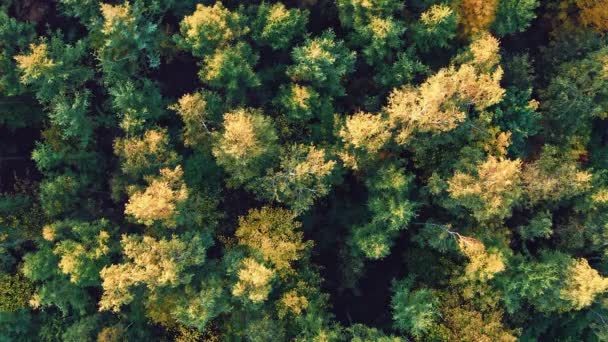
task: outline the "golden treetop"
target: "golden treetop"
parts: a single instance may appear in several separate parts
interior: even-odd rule
[[[497,8],[500,0],[461,0],[460,4],[461,24],[466,35],[474,34],[486,30],[494,22]]]
[[[239,21],[239,14],[230,12],[221,2],[217,2],[212,6],[206,6],[202,4],[197,4],[195,12],[191,15],[185,17],[182,22],[182,26],[185,27],[184,34],[187,40],[191,42],[195,45],[210,42],[217,44],[222,44],[234,39],[237,34],[231,26],[233,21]]]
[[[258,137],[259,133],[256,126],[263,126],[269,120],[258,114],[249,112],[248,110],[241,108],[224,115],[224,133],[221,138],[221,144],[223,152],[228,155],[237,160],[247,157],[254,157],[264,153],[264,149]]]
[[[301,223],[294,221],[295,215],[293,212],[280,208],[262,207],[264,208],[250,210],[247,216],[239,218],[239,226],[235,234],[239,241],[239,244],[244,245],[260,253],[264,259],[270,262],[278,271],[287,271],[293,261],[298,260],[302,255],[308,244],[302,241]]]
[[[582,24],[587,26],[591,26],[601,32],[608,31],[608,0],[576,0],[576,5],[579,7],[580,11],[579,17]]]
[[[104,19],[104,24],[102,30],[103,34],[110,34],[115,28],[117,24],[122,24],[128,26],[132,25],[134,22],[134,18],[131,13],[131,8],[129,2],[125,0],[125,3],[121,5],[117,5],[103,4],[100,5],[102,15]]]
[[[486,161],[478,165],[476,174],[472,175],[458,171],[454,175],[448,182],[449,186],[448,190],[451,196],[460,201],[463,206],[468,207],[473,210],[473,215],[480,220],[486,220],[494,217],[503,218],[508,215],[513,204],[520,198],[522,191],[520,187],[521,183],[521,168],[522,164],[520,160],[516,160],[500,159],[493,156],[489,156]]]
[[[233,286],[232,293],[236,297],[245,296],[254,303],[258,303],[266,300],[271,289],[270,283],[274,274],[272,270],[257,262],[254,258],[248,257],[243,260],[238,275],[239,281]]]
[[[575,310],[579,310],[592,304],[596,296],[608,290],[608,279],[601,276],[596,270],[591,267],[586,259],[582,258],[574,261],[568,270],[565,285],[560,292],[560,297],[572,302]]]
[[[35,44],[33,42],[30,46],[31,53],[27,55],[19,55],[14,57],[17,63],[18,68],[22,71],[21,82],[24,83],[28,83],[32,80],[36,80],[47,70],[55,66],[54,62],[48,55],[48,47],[46,43]]]
[[[502,77],[502,69],[498,68],[493,74],[478,73],[472,65],[465,64],[458,68],[452,67],[442,69],[417,88],[408,86],[393,90],[389,96],[386,111],[392,126],[398,128],[397,143],[406,143],[413,132],[417,130],[424,132],[444,132],[454,129],[466,119],[465,111],[470,104],[474,104],[480,111],[502,100],[504,92],[499,83]]]
[[[486,281],[492,279],[496,273],[502,272],[505,268],[504,262],[500,253],[487,251],[484,244],[480,241],[476,239],[467,237],[460,237],[458,240],[458,244],[461,251],[468,259],[469,262],[466,264],[464,279]]]
[[[148,177],[149,186],[143,191],[136,191],[130,197],[125,209],[125,214],[134,216],[138,222],[148,226],[152,226],[155,222],[160,221],[170,228],[175,227],[175,218],[177,205],[185,201],[188,197],[188,191],[186,186],[182,179],[183,173],[181,166],[178,166],[172,170],[167,168],[161,169],[159,177]]]
[[[390,132],[388,131],[386,122],[380,115],[363,112],[359,112],[347,118],[344,126],[340,130],[339,135],[344,143],[359,149],[364,149],[370,152],[374,153],[378,151],[387,143],[391,136]]]
[[[308,299],[304,296],[299,294],[296,289],[293,289],[285,293],[284,293],[280,300],[279,315],[284,316],[288,311],[296,315],[300,315],[303,311],[307,309],[309,303]]]
[[[444,4],[435,4],[421,14],[421,21],[428,26],[434,26],[442,22],[446,18],[452,15],[453,11],[450,7]]]

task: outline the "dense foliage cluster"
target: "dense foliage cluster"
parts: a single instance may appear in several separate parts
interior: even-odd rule
[[[608,0],[292,0],[288,1],[136,0],[0,0],[0,341],[608,341]]]

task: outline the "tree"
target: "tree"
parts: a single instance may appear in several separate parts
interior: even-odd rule
[[[254,177],[259,176],[276,154],[277,150],[276,142],[278,138],[270,118],[253,109],[240,108],[225,114],[222,131],[215,134],[215,139],[212,152],[217,161],[218,165],[222,166],[230,175],[228,184],[232,186],[238,186],[250,181]]]
[[[222,102],[217,94],[210,92],[199,92],[191,94],[187,94],[181,97],[177,103],[169,107],[169,109],[175,110],[180,117],[184,125],[183,132],[183,141],[185,146],[197,149],[202,149],[209,144],[209,138],[211,134],[209,127],[209,123],[216,119],[222,107]]]
[[[413,25],[413,38],[417,48],[423,52],[431,51],[435,48],[447,48],[450,42],[456,35],[458,20],[456,12],[451,8],[444,4],[438,4],[432,6],[421,14],[420,20]]]
[[[338,134],[344,144],[344,151],[339,154],[346,165],[356,170],[370,162],[377,160],[379,152],[388,142],[392,135],[387,130],[388,123],[381,115],[363,112],[359,112],[347,118],[345,123],[340,130]]]
[[[359,46],[362,46],[363,57],[369,65],[381,65],[387,57],[390,57],[394,51],[398,51],[402,46],[402,41],[401,37],[406,29],[403,23],[389,17],[387,18],[372,16],[368,24],[364,26],[357,26],[352,38],[353,42]]]
[[[180,28],[183,38],[177,38],[182,44],[190,48],[193,54],[198,57],[202,57],[210,54],[216,49],[226,47],[227,44],[235,40],[248,31],[243,26],[243,17],[237,12],[232,12],[224,7],[221,2],[217,2],[212,6],[206,6],[202,4],[197,4],[195,12],[191,15],[184,17],[180,24]]]
[[[222,280],[216,277],[211,277],[202,281],[200,293],[193,290],[187,291],[185,298],[180,299],[178,303],[171,313],[175,320],[187,326],[193,327],[200,331],[205,331],[205,329],[212,320],[219,315],[230,311],[229,297],[226,291],[226,287]]]
[[[533,217],[532,217],[527,225],[519,227],[519,233],[524,240],[529,240],[533,241],[539,238],[549,238],[553,233],[553,229],[552,214],[548,211],[538,213]]]
[[[602,0],[597,1],[583,0],[576,0],[576,4],[580,11],[579,18],[582,23],[587,26],[591,26],[601,32],[608,30],[608,1]]]
[[[381,259],[388,255],[396,237],[400,231],[407,228],[409,222],[415,215],[415,203],[409,199],[409,190],[414,178],[392,163],[379,168],[373,176],[369,177],[366,183],[369,193],[367,203],[369,214],[369,221],[361,225],[354,226],[351,238],[358,251],[362,252],[365,257],[372,259]]]
[[[563,144],[564,140],[567,141],[576,136],[585,142],[590,132],[591,121],[595,118],[606,118],[608,105],[607,99],[608,93],[608,79],[605,66],[605,61],[608,56],[608,49],[604,49],[588,54],[586,58],[558,65],[556,76],[551,79],[547,88],[541,91],[541,105],[544,120],[549,126],[548,135],[549,141],[555,144]]]
[[[465,255],[468,260],[461,281],[466,282],[479,282],[484,283],[494,278],[497,273],[504,271],[505,267],[506,267],[500,252],[493,250],[488,250],[482,242],[476,239],[467,237],[458,237],[458,245],[461,252]]]
[[[114,153],[121,158],[121,168],[123,172],[131,178],[136,179],[158,172],[159,169],[165,167],[175,167],[180,160],[177,154],[171,147],[168,133],[166,129],[152,129],[147,131],[141,136],[135,136],[127,138],[118,138],[114,140]]]
[[[378,342],[400,342],[407,341],[403,339],[403,338],[391,335],[384,334],[381,330],[361,324],[353,324],[347,328],[345,334],[344,338],[350,338],[350,341],[355,342],[377,341]],[[331,337],[338,338],[325,333],[322,337],[320,336],[319,340],[323,340],[323,338],[331,340]]]
[[[271,5],[264,3],[260,4],[257,8],[256,18],[252,24],[253,37],[260,45],[267,45],[276,50],[281,50],[290,47],[293,41],[299,37],[304,33],[309,13],[307,10],[292,9],[287,9],[284,4],[279,2]]]
[[[503,36],[516,33],[523,32],[529,27],[531,23],[536,17],[535,11],[540,4],[538,0],[501,0],[496,11],[496,18],[492,26],[494,32],[499,36]]]
[[[334,160],[328,160],[325,150],[313,146],[293,145],[283,150],[280,159],[280,167],[275,170],[268,170],[267,175],[252,183],[251,190],[256,192],[260,198],[271,200],[286,204],[293,210],[298,213],[305,211],[314,204],[315,200],[324,196],[329,192],[331,176],[336,164]]]
[[[579,310],[591,305],[597,295],[608,291],[608,279],[601,276],[597,271],[591,267],[586,258],[578,259],[571,263],[567,272],[567,277],[564,286],[560,292],[560,297],[571,302],[574,310]]]
[[[99,304],[99,310],[105,310],[120,311],[120,307],[131,302],[134,298],[131,288],[138,285],[145,285],[150,292],[166,286],[173,287],[190,282],[191,276],[187,272],[190,267],[199,266],[204,262],[206,257],[205,252],[210,245],[209,238],[203,235],[193,233],[181,237],[173,236],[170,240],[164,239],[157,240],[149,236],[122,235],[121,244],[126,262],[119,264],[114,264],[104,267],[100,273],[102,279],[103,294]]]
[[[558,202],[569,199],[582,193],[590,188],[591,174],[587,171],[579,170],[578,163],[573,157],[562,154],[555,146],[546,145],[543,150],[539,159],[532,163],[526,165],[522,174],[522,180],[526,187],[526,194],[531,204],[535,204],[539,202]]]
[[[414,50],[411,48],[404,52],[397,53],[392,63],[388,63],[378,69],[374,76],[374,80],[378,85],[382,87],[383,92],[388,92],[388,90],[410,83],[417,77],[427,75],[429,71],[428,67],[422,63],[414,54]]]
[[[280,106],[287,118],[293,121],[306,121],[318,115],[321,99],[320,94],[311,87],[294,83],[282,86],[279,91],[276,101],[278,106]]]
[[[488,35],[482,35],[470,45],[470,61],[457,68],[453,66],[439,70],[436,74],[428,78],[424,83],[417,87],[407,86],[393,90],[388,98],[388,104],[385,109],[392,127],[397,130],[397,142],[404,145],[415,131],[438,133],[453,130],[466,120],[466,111],[472,103],[479,112],[497,103],[502,99],[504,92],[499,83],[503,73],[501,68],[496,66],[499,60],[498,53],[499,49],[497,40]]]
[[[72,45],[64,43],[59,36],[55,36],[49,41],[43,39],[38,43],[30,43],[30,53],[16,56],[14,57],[21,72],[21,83],[34,87],[37,99],[43,104],[49,108],[49,117],[54,124],[61,128],[61,133],[65,139],[75,138],[79,139],[80,147],[84,147],[91,142],[94,126],[87,114],[90,104],[90,92],[86,90],[85,83],[92,78],[92,70],[82,65],[82,60],[86,54],[86,44],[81,40]]]
[[[235,45],[216,50],[213,54],[209,55],[204,58],[204,66],[199,73],[199,77],[211,87],[217,89],[225,91],[227,97],[230,102],[242,103],[247,89],[256,87],[260,85],[260,81],[253,68],[257,62],[258,56],[251,48],[248,44],[242,42]]]
[[[471,175],[460,172],[456,172],[452,178],[448,181],[449,186],[448,190],[451,197],[459,201],[459,204],[471,210],[474,217],[481,222],[496,219],[501,220],[510,216],[512,207],[517,204],[522,195],[521,184],[521,161],[517,160],[501,160],[489,155],[486,161],[478,165],[476,175]]]
[[[55,62],[49,58],[48,51],[48,46],[45,42],[38,44],[30,43],[30,49],[31,51],[29,55],[21,55],[15,56],[18,68],[22,70],[21,82],[26,84],[34,82],[40,78],[46,73],[50,71],[55,66]]]
[[[121,5],[102,4],[100,9],[104,24],[94,26],[103,39],[96,44],[101,64],[101,68],[105,75],[105,83],[114,84],[128,81],[130,75],[136,75],[141,69],[140,63],[146,67],[157,68],[160,64],[159,48],[160,32],[154,12],[149,10],[141,1],[134,1],[132,7],[130,2],[126,1]],[[98,20],[93,20],[94,24]]]
[[[544,252],[538,261],[527,260],[522,257],[516,257],[502,279],[501,286],[505,294],[504,299],[508,311],[513,312],[520,309],[525,302],[529,303],[534,306],[536,310],[546,313],[556,312],[561,313],[573,310],[580,310],[590,305],[596,296],[608,290],[608,280],[600,276],[597,271],[590,267],[586,259],[575,259],[565,254],[557,252]]]
[[[294,82],[307,82],[320,91],[326,91],[329,95],[336,96],[340,96],[344,95],[344,89],[341,84],[341,80],[353,71],[355,59],[355,53],[348,50],[342,41],[336,41],[336,35],[331,31],[326,31],[319,37],[311,39],[307,39],[304,44],[294,48],[291,54],[294,64],[288,67],[287,73]]]
[[[48,217],[59,217],[68,213],[74,212],[86,205],[79,199],[84,195],[86,188],[89,184],[89,179],[85,176],[79,177],[71,173],[67,173],[62,175],[46,178],[40,185],[40,202],[44,211]]]
[[[525,90],[521,90],[515,87],[507,88],[503,99],[496,109],[493,118],[499,125],[502,130],[510,132],[510,144],[508,147],[510,153],[516,156],[523,156],[526,151],[526,140],[540,131],[539,125],[541,116],[538,111],[538,102],[531,98],[531,88]]]
[[[151,226],[158,222],[162,223],[169,228],[175,228],[176,224],[176,216],[179,215],[179,208],[188,198],[188,190],[183,180],[183,172],[181,166],[178,166],[174,169],[164,168],[160,170],[160,176],[156,177],[147,177],[148,186],[144,191],[136,190],[133,186],[129,200],[125,207],[125,214],[133,216],[137,222],[147,226]]]
[[[294,220],[296,216],[293,212],[284,209],[268,207],[262,207],[260,210],[254,209],[249,211],[246,217],[239,217],[239,226],[235,234],[240,244],[248,247],[261,255],[264,260],[272,264],[278,272],[288,272],[292,263],[302,258],[304,251],[311,245],[307,242],[302,241],[304,235],[299,230],[302,224]]]
[[[17,311],[28,307],[28,303],[34,292],[34,284],[20,274],[11,275],[11,274],[0,273],[0,312],[11,312],[13,313]]]
[[[108,220],[101,220],[98,222],[81,222],[68,220],[54,223],[43,228],[43,238],[48,241],[53,242],[57,242],[52,252],[59,257],[58,264],[59,270],[70,277],[70,281],[81,286],[96,286],[100,284],[99,272],[106,265],[110,263],[110,253],[112,248],[111,244],[110,235],[111,231]]]
[[[11,96],[15,96],[21,94],[24,90],[19,80],[20,79],[18,69],[16,68],[17,62],[14,58],[18,52],[26,50],[28,44],[32,42],[35,34],[33,24],[21,22],[11,17],[3,10],[0,13],[0,38],[4,43],[0,49],[0,94]]]
[[[503,313],[502,310],[493,308],[481,310],[470,304],[462,301],[457,295],[451,294],[444,294],[441,298],[441,310],[442,322],[431,329],[428,338],[431,340],[450,341],[454,340],[463,341],[481,341],[488,342],[492,341],[511,342],[517,341],[516,335],[517,331],[510,330],[503,325],[502,320]]]
[[[296,316],[300,315],[307,309],[309,305],[309,301],[306,297],[299,294],[297,290],[291,290],[284,293],[280,300],[279,305],[280,305],[279,312],[279,317],[284,317],[287,313],[291,313]]]
[[[481,32],[489,27],[494,21],[496,17],[496,13],[499,2],[498,0],[483,1],[481,0],[461,0],[460,5],[461,24],[465,34],[470,35]]]
[[[363,0],[338,0],[337,4],[340,22],[344,27],[351,28],[363,25],[368,21],[371,16],[388,17],[400,11],[403,7],[403,3],[395,0],[383,0],[375,2],[371,2]]]
[[[161,95],[160,90],[155,82],[151,80],[134,78],[129,80],[120,80],[113,84],[109,88],[113,108],[118,114],[121,119],[120,128],[129,136],[135,136],[144,134],[146,130],[158,128],[156,122],[167,114],[163,109],[165,106]]]
[[[395,328],[400,331],[405,332],[419,339],[426,334],[439,318],[439,310],[438,312],[439,299],[435,296],[431,290],[425,288],[414,290],[412,288],[414,284],[414,278],[410,277],[393,283],[393,296],[391,300],[392,315]]]
[[[273,270],[256,261],[254,258],[249,257],[242,260],[241,267],[238,272],[238,282],[232,287],[232,294],[237,297],[245,297],[253,303],[259,303],[265,301],[267,298],[271,289],[271,282],[274,274]]]

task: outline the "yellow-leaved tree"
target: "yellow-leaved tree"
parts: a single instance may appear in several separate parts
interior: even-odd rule
[[[568,269],[566,273],[567,277],[560,293],[560,297],[570,302],[574,310],[579,310],[592,304],[595,298],[599,294],[608,291],[608,278],[603,277],[594,269],[588,263],[587,259],[581,258],[573,261]]]
[[[121,264],[114,264],[103,268],[100,273],[102,279],[103,294],[99,304],[100,311],[107,310],[119,311],[121,306],[132,301],[134,297],[131,288],[138,285],[144,285],[153,293],[157,288],[165,286],[176,286],[190,280],[185,272],[188,267],[200,265],[204,262],[209,242],[200,235],[190,234],[181,238],[173,236],[170,240],[164,239],[158,240],[149,236],[123,235],[121,241],[123,252],[127,261]]]
[[[494,22],[496,15],[496,11],[500,0],[460,0],[460,4],[459,8],[460,12],[461,23],[464,33],[469,35],[477,33],[487,29]]]
[[[357,170],[361,165],[376,159],[381,149],[387,144],[391,137],[388,122],[379,114],[375,114],[363,112],[358,112],[346,119],[345,123],[339,131],[339,136],[346,147],[339,155],[345,164],[353,169]]]
[[[199,56],[210,53],[215,49],[224,46],[238,37],[245,32],[240,23],[242,20],[240,13],[229,11],[221,2],[217,2],[212,6],[208,6],[201,4],[197,4],[196,9],[191,15],[184,17],[180,25],[182,35],[184,36],[185,43],[191,47],[194,55]]]
[[[448,190],[451,197],[458,201],[459,204],[471,210],[474,217],[479,221],[486,221],[494,219],[501,220],[507,217],[511,214],[511,209],[522,196],[521,181],[521,161],[517,160],[499,159],[493,156],[489,156],[486,161],[478,165],[475,175],[457,171],[454,175],[448,182]]]
[[[541,202],[556,202],[568,199],[580,194],[591,188],[591,180],[592,176],[590,172],[584,170],[580,170],[578,163],[572,156],[564,156],[557,147],[546,145],[543,150],[539,159],[531,163],[527,164],[523,171],[522,176],[526,191],[527,197],[532,205]]]
[[[215,134],[215,140],[212,152],[218,163],[230,174],[229,185],[235,186],[243,184],[255,177],[260,175],[267,165],[269,160],[277,154],[277,147],[276,142],[278,138],[271,119],[263,115],[258,110],[240,108],[224,114],[223,130]]]
[[[176,217],[178,213],[177,207],[188,199],[188,190],[183,180],[183,172],[181,166],[178,166],[174,169],[165,168],[160,170],[160,177],[146,177],[149,184],[143,191],[139,190],[133,191],[125,208],[125,214],[133,216],[137,222],[149,226],[159,222],[170,228],[176,227]]]
[[[601,32],[605,32],[608,31],[608,0],[576,0],[576,4],[580,11],[579,18],[582,23],[587,26],[590,26]]]
[[[281,208],[263,207],[260,209],[254,209],[250,210],[247,216],[239,218],[239,226],[235,234],[240,244],[248,247],[253,251],[260,254],[264,260],[272,264],[277,271],[282,272],[288,272],[292,262],[299,260],[310,243],[302,240],[304,234],[300,231],[301,223],[294,220],[296,216],[293,212]]]
[[[22,73],[21,78],[21,83],[27,84],[38,79],[38,78],[42,76],[45,71],[55,66],[54,61],[48,56],[48,48],[47,43],[43,42],[39,44],[30,43],[31,54],[14,56],[18,66]]]
[[[462,57],[470,60],[459,66],[452,66],[441,69],[422,84],[416,87],[410,86],[394,89],[388,97],[388,103],[385,109],[391,126],[397,132],[396,141],[401,144],[406,144],[414,132],[422,132],[439,133],[453,130],[465,121],[471,105],[480,111],[500,102],[505,92],[500,83],[503,73],[502,68],[497,65],[499,61],[499,51],[498,40],[487,34],[483,34],[473,41],[468,52]]]
[[[238,282],[232,287],[232,294],[237,297],[245,297],[256,304],[266,300],[271,289],[271,282],[274,275],[273,270],[256,261],[254,258],[249,257],[244,259],[238,272]]]
[[[121,158],[121,168],[124,173],[132,177],[137,178],[155,172],[161,168],[166,167],[174,166],[179,160],[177,153],[171,149],[169,142],[169,137],[166,129],[159,129],[151,129],[144,132],[143,136],[136,136],[125,138],[117,138],[114,143],[114,153]]]

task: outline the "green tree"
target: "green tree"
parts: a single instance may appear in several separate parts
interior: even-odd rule
[[[405,332],[417,338],[423,337],[435,323],[439,316],[438,305],[439,298],[436,297],[431,290],[423,288],[416,290],[411,290],[414,283],[414,279],[411,277],[393,283],[393,296],[391,300],[391,304],[393,315],[393,319],[395,328],[403,332]]]
[[[306,40],[304,44],[293,49],[292,53],[292,57],[294,64],[288,67],[287,73],[293,81],[300,82],[307,82],[320,91],[324,91],[333,96],[343,96],[345,91],[342,85],[342,79],[353,71],[355,59],[355,53],[348,50],[342,41],[336,39],[336,35],[331,31],[326,31],[319,37]]]
[[[19,310],[27,308],[29,305],[29,301],[34,292],[34,284],[20,274],[11,275],[11,274],[0,273],[0,312],[15,312]]]
[[[21,72],[21,83],[31,86],[35,89],[37,99],[49,109],[48,115],[51,122],[61,128],[61,133],[65,139],[74,138],[79,140],[81,146],[85,146],[91,142],[94,127],[88,112],[90,104],[90,92],[85,88],[85,83],[92,78],[92,70],[83,65],[82,61],[87,53],[87,47],[83,41],[79,41],[73,45],[64,43],[59,36],[55,36],[48,42],[42,39],[40,43],[32,43],[28,54],[19,55],[14,57]]]
[[[575,136],[586,142],[591,129],[590,125],[594,118],[606,118],[608,105],[606,101],[608,89],[608,78],[606,73],[605,62],[608,55],[608,48],[596,52],[590,53],[586,58],[562,64],[558,68],[556,75],[550,81],[548,87],[541,92],[541,108],[544,120],[548,126],[547,134],[551,142],[562,143],[564,139]]]
[[[353,227],[352,239],[357,247],[368,259],[380,259],[387,256],[399,232],[407,228],[408,224],[415,214],[415,203],[409,199],[409,193],[414,177],[406,175],[404,171],[394,165],[390,164],[378,170],[376,174],[369,177],[366,183],[369,193],[367,203],[370,215],[370,221],[362,225]]]
[[[494,32],[499,36],[504,36],[525,31],[536,17],[535,11],[540,4],[538,0],[526,0],[522,1],[518,0],[501,0],[496,11],[496,19],[494,22],[492,27]]]
[[[279,2],[271,5],[263,3],[258,6],[256,16],[252,25],[253,37],[255,41],[262,45],[267,45],[276,50],[280,50],[289,48],[295,39],[303,35],[308,18],[309,13],[307,10],[291,9],[287,9],[285,5]]]
[[[199,77],[212,88],[224,91],[229,102],[243,103],[246,92],[248,89],[260,86],[260,81],[253,68],[257,62],[259,57],[251,48],[248,44],[242,42],[235,45],[215,50],[214,53],[205,57],[203,67],[199,73]]]
[[[389,17],[403,9],[403,3],[395,0],[384,0],[373,2],[362,0],[338,0],[337,4],[340,23],[347,28],[351,28],[364,25],[369,20],[371,16],[385,17]]]
[[[420,20],[413,25],[412,30],[413,39],[417,48],[423,52],[427,52],[437,48],[445,49],[449,46],[451,41],[455,38],[457,30],[458,18],[456,12],[446,4],[439,4],[432,6],[421,14]]]
[[[24,90],[19,80],[20,78],[14,57],[21,51],[25,51],[30,43],[33,41],[35,35],[33,25],[29,23],[20,22],[14,18],[10,17],[4,10],[0,10],[0,39],[4,42],[0,50],[0,68],[1,72],[0,81],[0,94],[12,97],[21,94]]]

